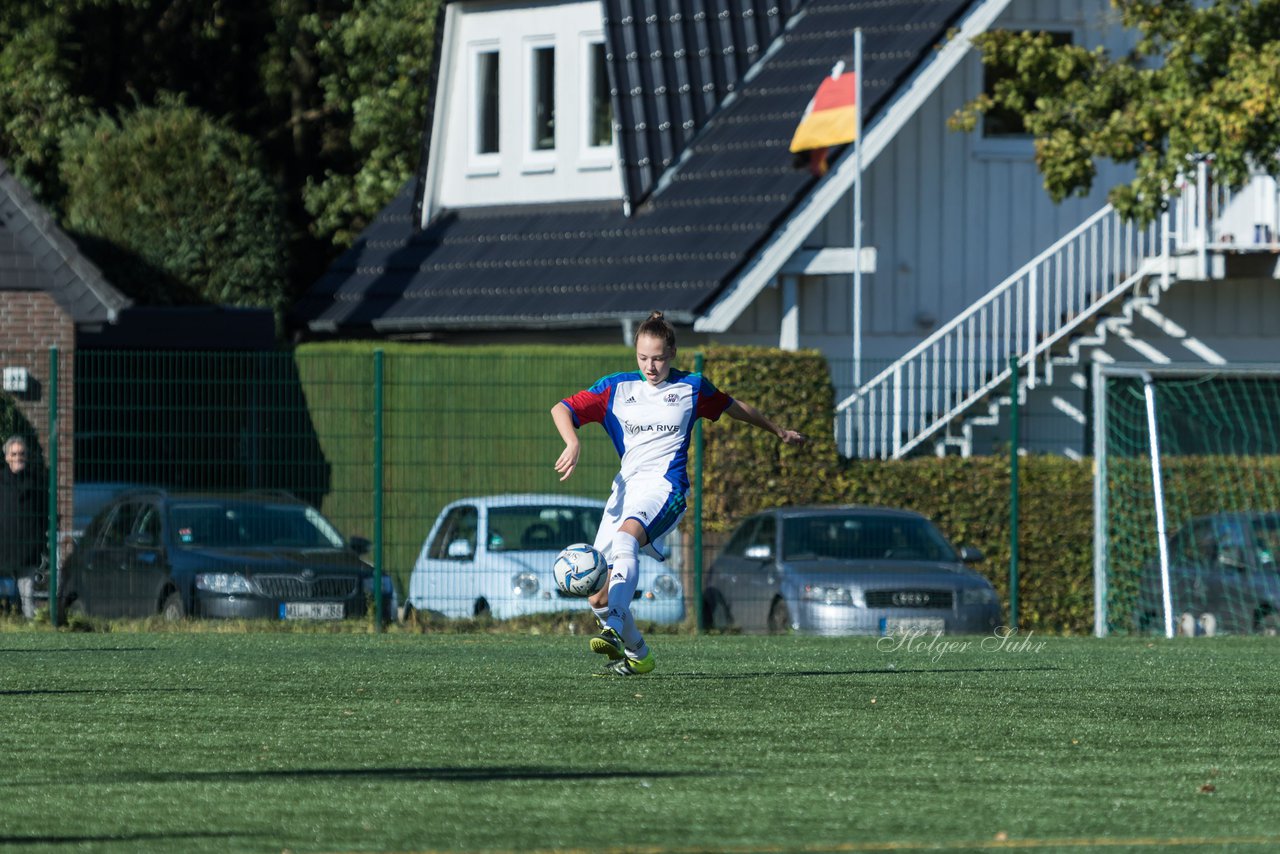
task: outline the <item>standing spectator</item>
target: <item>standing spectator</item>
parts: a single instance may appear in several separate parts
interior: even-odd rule
[[[0,468],[0,571],[11,575],[16,579],[24,615],[29,619],[35,616],[34,591],[35,576],[39,568],[45,544],[47,514],[44,510],[44,495],[28,466],[28,450],[26,441],[21,436],[12,436],[5,441],[3,447],[6,466]]]

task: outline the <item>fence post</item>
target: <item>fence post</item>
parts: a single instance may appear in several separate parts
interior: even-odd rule
[[[374,591],[374,616],[375,632],[382,633],[383,626],[383,478],[383,350],[377,348],[374,352],[373,471],[373,501],[374,523],[373,533]]]
[[[49,594],[50,624],[56,627],[59,619],[58,608],[58,431],[58,383],[59,349],[54,345],[50,350],[48,410],[49,435],[48,439],[49,461],[48,499],[47,517],[48,527],[47,541],[49,556]]]
[[[1010,542],[1009,593],[1010,610],[1009,617],[1009,629],[1016,630],[1018,623],[1018,545],[1019,541],[1018,522],[1019,510],[1018,506],[1019,486],[1019,419],[1020,411],[1019,398],[1020,394],[1018,356],[1010,356],[1011,404],[1010,409]]]
[[[702,602],[703,547],[703,435],[701,419],[695,419],[693,427],[694,452],[693,541],[693,563],[694,595],[692,599],[695,610],[695,624],[699,632],[705,629]],[[698,352],[695,356],[695,372],[701,375],[704,365],[704,353]]]

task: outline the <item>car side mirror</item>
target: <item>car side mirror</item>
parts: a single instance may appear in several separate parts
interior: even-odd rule
[[[348,544],[349,548],[357,555],[365,555],[370,549],[372,544],[370,540],[366,538],[358,536],[354,536],[349,539]]]
[[[744,552],[745,558],[765,561],[771,559],[773,555],[772,549],[769,545],[761,544],[748,546]]]
[[[449,543],[446,554],[450,558],[467,558],[472,556],[474,551],[473,547],[469,540],[463,539],[458,539]]]
[[[959,550],[959,555],[962,562],[968,564],[982,563],[985,559],[985,555],[980,549],[970,546],[962,546]]]
[[[153,536],[146,533],[135,533],[130,535],[126,540],[126,545],[130,547],[141,549],[151,549],[155,548],[157,544]]]

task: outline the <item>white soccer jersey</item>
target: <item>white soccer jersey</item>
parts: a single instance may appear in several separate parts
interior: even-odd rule
[[[613,374],[602,378],[589,388],[561,401],[572,411],[575,426],[595,422],[603,424],[621,458],[621,476],[625,481],[637,476],[664,478],[681,497],[688,489],[687,461],[692,425],[697,418],[716,420],[734,402],[701,375],[672,369],[663,383],[653,385],[638,371]]]

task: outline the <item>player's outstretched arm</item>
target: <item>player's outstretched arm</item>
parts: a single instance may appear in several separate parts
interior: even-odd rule
[[[576,467],[580,451],[580,445],[572,415],[568,407],[561,403],[556,403],[551,410],[551,415],[559,433],[565,444],[565,448],[560,455],[555,464],[555,470],[561,474],[560,481],[568,480]]]
[[[807,437],[796,431],[780,427],[754,407],[737,399],[725,410],[726,414],[735,419],[763,429],[774,434],[785,444],[802,445],[807,441]]]

